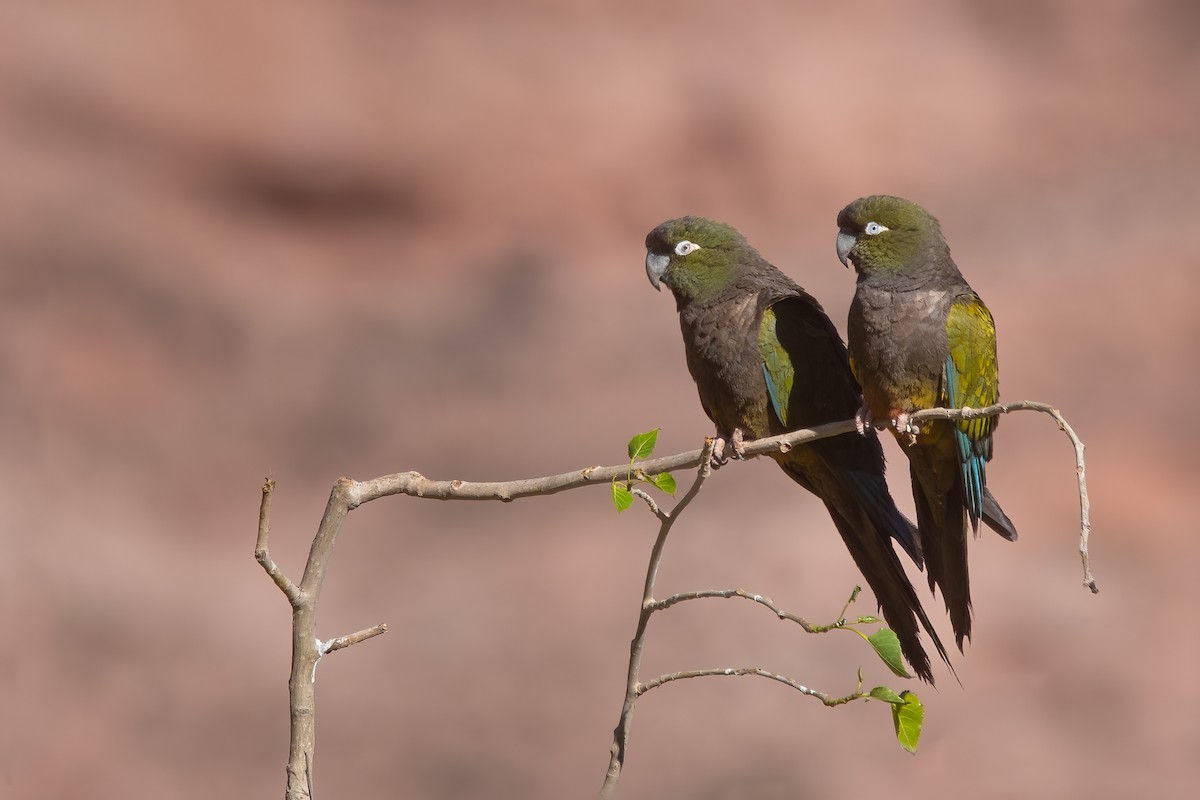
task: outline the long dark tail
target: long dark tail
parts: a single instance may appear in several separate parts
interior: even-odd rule
[[[930,588],[939,587],[950,615],[960,652],[972,629],[972,617],[967,550],[967,526],[970,519],[968,504],[972,491],[960,472],[941,462],[935,449],[909,448],[910,470],[922,547],[926,560]],[[1010,542],[1018,537],[1015,526],[983,483],[982,487],[981,514],[983,521]]]
[[[920,532],[930,588],[939,587],[951,620],[958,647],[962,652],[964,639],[970,637],[972,625],[967,548],[967,513],[965,505],[965,494],[960,480],[953,479],[940,481],[948,486],[948,490],[940,491],[932,468],[926,464],[919,464],[921,454],[910,451],[910,469],[918,525]]]
[[[897,634],[904,656],[918,676],[930,684],[934,683],[930,661],[920,639],[920,627],[924,629],[933,642],[941,658],[950,666],[948,654],[924,609],[891,543],[891,538],[910,538],[912,525],[896,508],[882,476],[835,469],[820,476],[813,476],[792,464],[780,464],[792,478],[821,497],[849,552],[876,598],[889,627]],[[883,516],[888,522],[886,528],[876,520]]]

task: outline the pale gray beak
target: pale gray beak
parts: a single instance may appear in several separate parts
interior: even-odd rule
[[[856,243],[856,237],[850,233],[842,230],[837,234],[836,246],[838,257],[841,262],[847,268],[851,266],[849,260],[849,253]]]
[[[646,269],[647,275],[652,286],[657,290],[661,291],[660,281],[669,264],[670,258],[668,255],[656,255],[648,251],[646,257]]]

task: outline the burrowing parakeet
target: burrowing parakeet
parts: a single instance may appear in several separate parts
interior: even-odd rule
[[[660,224],[646,237],[646,271],[653,286],[665,283],[676,298],[688,367],[696,383],[703,408],[715,424],[719,435],[716,459],[721,464],[729,449],[739,458],[744,441],[853,417],[861,405],[861,394],[849,366],[846,349],[836,329],[816,300],[757,253],[740,233],[728,225],[697,217],[684,217]],[[883,451],[872,430],[866,437],[850,434],[803,444],[772,456],[788,476],[821,499],[875,596],[890,627],[897,633],[905,657],[919,676],[932,683],[931,665],[919,639],[918,621],[926,629],[943,660],[948,656],[904,571],[890,540],[895,538],[919,567],[923,560],[914,528],[896,507],[886,485]]]
[[[988,308],[955,266],[937,220],[917,204],[894,196],[878,195],[858,199],[838,213],[838,258],[857,272],[856,290],[848,316],[848,342],[853,370],[863,390],[864,407],[859,417],[861,429],[875,422],[890,424],[909,460],[920,537],[931,587],[939,586],[948,609],[960,650],[971,633],[971,608],[967,556],[967,520],[976,534],[981,519],[1008,540],[1015,540],[1018,532],[987,489],[985,465],[992,457],[996,417],[959,421],[934,421],[910,426],[908,414],[931,407],[980,408],[999,401],[995,324]]]

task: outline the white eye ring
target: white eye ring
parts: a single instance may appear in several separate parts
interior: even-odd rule
[[[864,229],[865,233],[873,236],[889,230],[887,227],[873,221],[867,223]]]
[[[701,249],[701,247],[687,240],[683,240],[678,243],[674,249],[674,252],[678,255],[685,256],[696,250]]]

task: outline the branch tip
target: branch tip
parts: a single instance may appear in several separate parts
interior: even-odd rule
[[[387,632],[389,629],[387,623],[381,623],[377,625],[345,636],[334,639],[327,643],[322,652],[329,653],[346,648]]]

